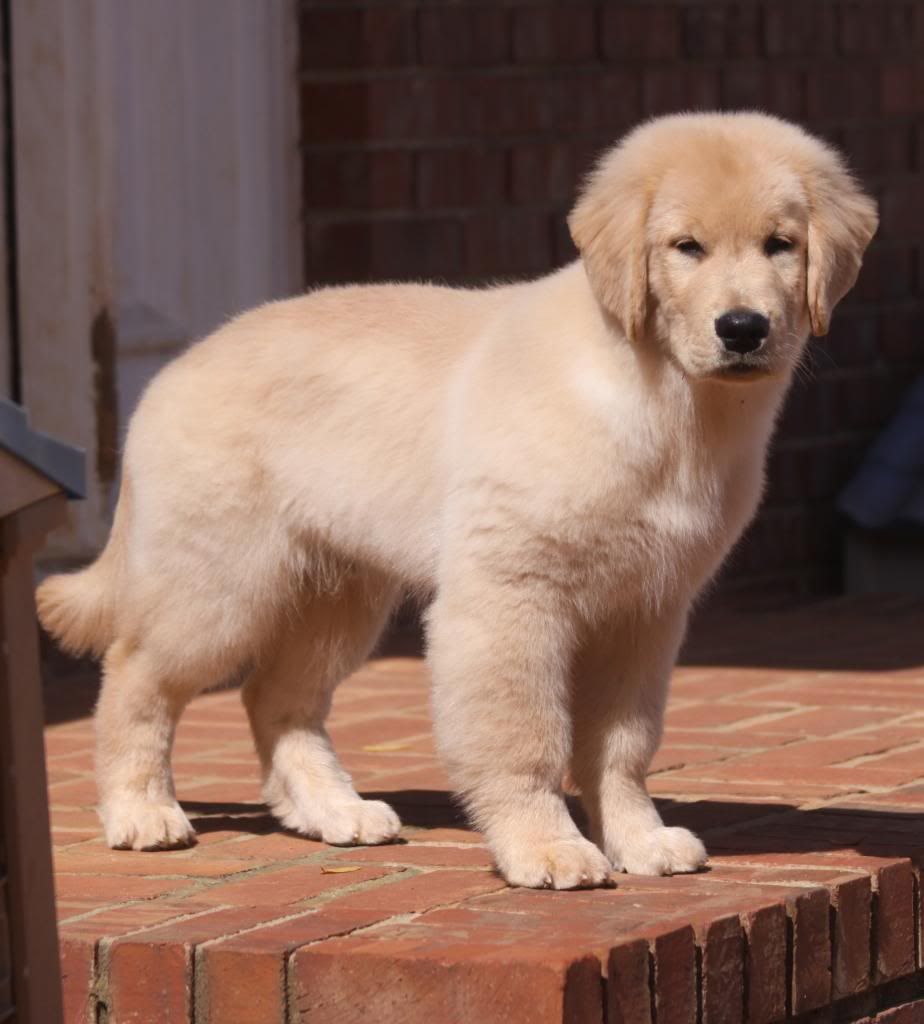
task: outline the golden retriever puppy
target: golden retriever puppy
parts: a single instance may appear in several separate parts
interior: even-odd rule
[[[826,333],[832,309],[852,285],[877,222],[876,210],[831,149],[791,125],[760,113],[679,115],[644,123],[599,161],[569,219],[581,259],[539,280],[478,291],[407,284],[330,288],[248,312],[190,349],[153,380],[133,417],[125,448],[121,496],[109,544],[94,566],[46,581],[37,593],[42,623],[67,649],[101,654],[105,673],[97,714],[99,807],[110,846],[145,849],[190,843],[195,836],[176,799],[170,769],[171,740],[184,705],[201,690],[246,671],[243,695],[263,769],[266,802],[285,827],[336,845],[393,841],[401,824],[386,803],[362,800],[336,758],[324,727],[334,687],[367,657],[403,589],[434,596],[427,616],[436,736],[451,777],[508,881],[523,886],[566,888],[603,883],[612,868],[647,874],[693,871],[707,858],[692,832],[664,826],[645,788],[646,770],[658,743],[669,679],[691,604],[751,519],[761,494],[766,445],[806,338]],[[592,838],[583,837],[566,810],[560,783],[569,768],[588,808]]]

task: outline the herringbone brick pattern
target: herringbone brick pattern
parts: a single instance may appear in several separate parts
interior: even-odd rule
[[[919,864],[924,838],[924,608],[904,601],[828,604],[768,615],[725,615],[704,620],[675,678],[666,736],[649,780],[668,821],[698,829],[711,851],[709,871],[664,880],[620,875],[609,890],[561,893],[509,889],[493,872],[486,849],[455,810],[430,735],[426,669],[417,658],[378,658],[357,674],[338,693],[331,731],[361,791],[391,799],[406,824],[400,846],[338,850],[279,831],[260,802],[257,767],[239,698],[233,690],[205,696],[188,709],[176,742],[178,794],[199,829],[199,846],[185,852],[131,853],[106,850],[94,817],[90,720],[73,715],[94,681],[82,672],[58,673],[49,686],[50,725],[46,733],[68,1021],[267,1024],[315,1021],[579,1022],[770,1021],[832,1007],[830,1019],[854,1020],[882,1011],[881,1021],[923,1020]]]

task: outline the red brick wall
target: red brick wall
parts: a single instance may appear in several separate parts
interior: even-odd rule
[[[813,344],[808,367],[791,396],[771,461],[769,493],[761,514],[723,577],[723,588],[792,596],[838,589],[841,527],[832,504],[835,495],[923,362],[921,246],[924,239],[924,68],[915,59],[924,52],[924,0],[718,2],[714,0],[519,2],[302,0],[301,47],[306,265],[308,284],[376,279],[429,278],[458,283],[538,274],[574,256],[564,223],[578,181],[595,154],[644,116],[683,109],[759,107],[796,120],[846,148],[854,167],[882,200],[883,225],[856,290],[839,311],[831,336]]]

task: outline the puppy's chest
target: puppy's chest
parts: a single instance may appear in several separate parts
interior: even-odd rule
[[[737,534],[728,485],[721,475],[710,468],[672,465],[657,468],[599,493],[588,507],[588,519],[597,573],[605,577],[605,587],[614,594],[644,594],[656,604],[682,591],[697,590],[712,574]]]
[[[603,593],[656,605],[684,596],[691,597],[712,576],[750,518],[759,499],[763,470],[764,432],[769,418],[751,413],[747,420],[735,415],[737,408],[706,408],[696,401],[683,381],[647,402],[619,403],[619,391],[611,389],[613,413],[596,421],[599,429],[588,432],[580,520],[583,527],[586,557],[592,560],[587,593]]]

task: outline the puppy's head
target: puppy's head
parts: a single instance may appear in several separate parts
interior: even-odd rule
[[[661,344],[690,377],[736,380],[787,373],[798,359],[809,333],[825,335],[833,308],[855,282],[864,251],[877,227],[876,203],[861,191],[833,150],[789,123],[762,114],[692,114],[662,118],[641,126],[600,160],[568,221],[596,297],[634,344]]]

